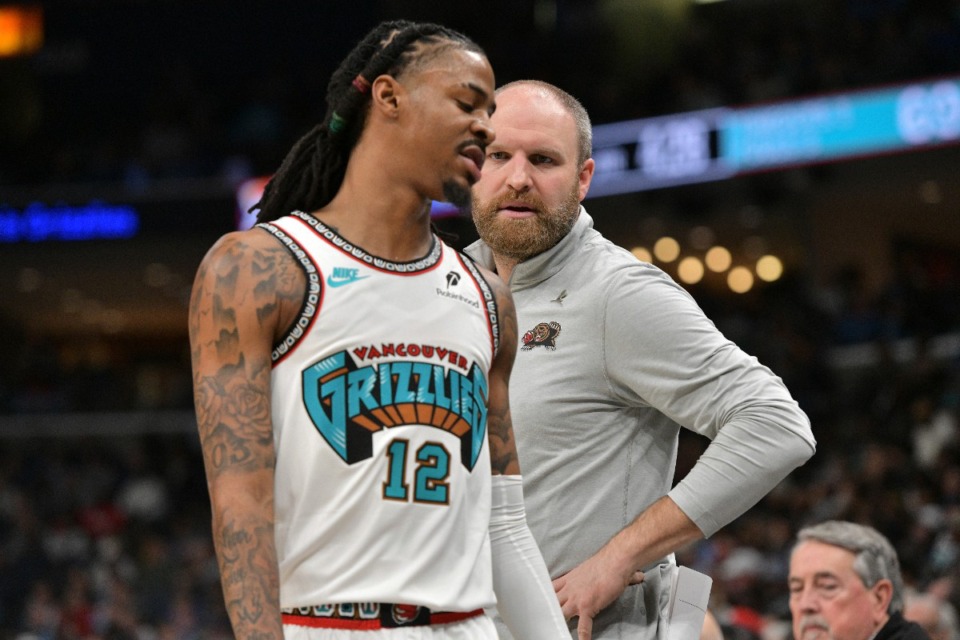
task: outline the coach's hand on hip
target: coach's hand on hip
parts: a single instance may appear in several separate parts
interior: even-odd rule
[[[643,572],[629,569],[629,564],[614,557],[609,547],[604,547],[599,552],[553,582],[565,619],[579,616],[578,629],[578,640],[590,640],[592,636],[593,619],[599,612],[617,599],[628,586],[641,583],[644,578]]]

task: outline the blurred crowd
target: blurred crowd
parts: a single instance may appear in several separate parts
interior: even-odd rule
[[[0,638],[24,640],[188,640],[232,638],[226,618],[210,531],[210,514],[198,445],[192,433],[176,435],[111,438],[59,438],[0,441]]]
[[[845,519],[870,524],[889,537],[899,552],[907,584],[960,608],[960,314],[946,293],[915,274],[867,300],[844,274],[834,290],[808,291],[801,279],[789,279],[732,302],[695,290],[699,301],[721,330],[780,374],[811,418],[819,452],[754,508],[710,539],[686,548],[677,560],[715,578],[711,604],[729,639],[784,640],[788,637],[786,573],[792,538],[800,526],[827,519]],[[209,526],[209,510],[197,437],[186,409],[183,432],[105,437],[0,436],[0,640],[215,639],[228,636]],[[678,477],[691,466],[707,442],[685,431],[678,462]],[[189,408],[189,369],[170,365],[181,380],[168,408]],[[123,386],[123,373],[110,382],[106,368],[97,384]],[[896,292],[915,304],[907,309],[888,300]],[[112,419],[123,422],[125,413],[118,411]],[[917,319],[912,310],[927,310]],[[850,325],[862,327],[850,336]],[[55,372],[55,362],[43,360]]]
[[[231,7],[229,17],[211,21],[205,9],[186,2],[172,10],[163,3],[93,7],[65,4],[52,6],[47,15],[55,51],[18,63],[9,60],[0,70],[8,100],[0,134],[8,153],[0,154],[0,186],[88,181],[119,182],[140,188],[154,179],[214,177],[235,180],[275,171],[287,148],[321,118],[328,60],[350,46],[351,24],[358,37],[375,20],[398,17],[436,20],[465,31],[487,49],[500,83],[528,76],[554,82],[582,100],[596,124],[724,105],[733,106],[960,72],[960,4],[955,0],[827,0],[693,4],[663,1],[573,0],[510,2],[508,25],[494,11],[410,0],[394,0],[363,11],[357,3],[357,21],[321,38],[293,37],[270,41],[266,27],[287,18],[306,30],[346,15],[305,1],[253,13]],[[179,32],[187,45],[173,48],[165,37],[169,28]],[[120,25],[139,40],[131,43],[120,38]]]

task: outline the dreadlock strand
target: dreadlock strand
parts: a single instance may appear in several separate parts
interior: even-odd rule
[[[265,187],[263,196],[255,208],[259,208],[258,222],[273,220],[290,212],[293,208],[297,208],[307,187],[303,182],[311,177],[302,170],[309,165],[318,139],[323,133],[318,125],[297,141],[284,159],[279,169]]]
[[[433,45],[444,40],[453,46],[482,53],[482,49],[463,34],[436,24],[398,20],[383,22],[368,33],[351,51],[330,77],[326,96],[327,110],[321,123],[300,139],[286,156],[277,172],[266,185],[262,198],[251,210],[259,209],[258,222],[265,222],[288,214],[294,210],[313,211],[327,205],[342,186],[350,153],[357,142],[364,127],[370,98],[369,92],[359,91],[353,81],[359,75],[370,82],[383,73],[398,76],[440,53],[432,47],[429,54],[415,44]]]

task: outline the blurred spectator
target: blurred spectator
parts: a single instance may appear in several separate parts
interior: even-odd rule
[[[795,638],[804,638],[809,635],[852,640],[871,640],[878,638],[889,640],[924,640],[929,638],[917,624],[905,620],[902,613],[904,590],[897,554],[891,543],[874,528],[854,523],[834,520],[806,527],[797,534],[798,542],[791,554],[789,579],[790,603]]]
[[[942,455],[947,448],[956,444],[957,438],[957,418],[947,407],[939,407],[929,393],[921,393],[912,401],[911,408],[912,423],[908,428],[912,435],[914,460],[922,471],[932,471],[939,464]]]
[[[724,640],[721,626],[714,615],[709,611],[707,611],[699,640]]]
[[[958,625],[956,610],[948,603],[928,593],[908,592],[905,599],[904,618],[917,623],[926,631],[932,640],[960,640],[960,629]]]
[[[33,637],[45,640],[153,640],[159,638],[230,638],[209,531],[209,503],[198,474],[203,467],[191,432],[165,436],[132,436],[123,438],[47,439],[20,439],[13,448],[8,440],[0,439],[0,638]],[[164,498],[158,501],[154,491],[133,490],[145,476],[161,487]],[[175,514],[164,508],[171,493],[178,497]],[[170,470],[162,476],[150,475],[149,468]],[[130,495],[147,495],[148,499],[131,500]]]

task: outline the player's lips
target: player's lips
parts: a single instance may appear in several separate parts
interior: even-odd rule
[[[479,146],[473,143],[469,143],[460,149],[460,155],[467,160],[472,178],[473,183],[478,182],[481,176],[481,171],[485,158],[485,151]]]

